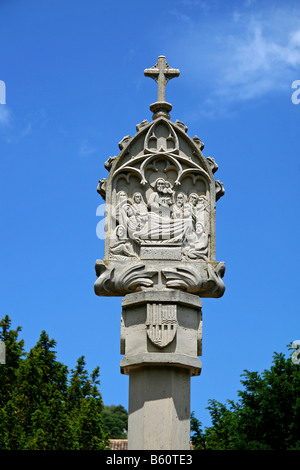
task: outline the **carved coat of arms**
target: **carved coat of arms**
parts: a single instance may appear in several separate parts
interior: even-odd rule
[[[148,337],[152,343],[158,347],[162,348],[166,346],[172,342],[175,337],[177,329],[177,314],[176,305],[158,304],[147,304],[147,313],[146,328]]]

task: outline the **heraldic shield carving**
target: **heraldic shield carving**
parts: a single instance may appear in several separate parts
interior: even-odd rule
[[[163,348],[172,342],[175,337],[177,329],[177,308],[175,304],[168,305],[166,304],[147,304],[147,317],[146,324],[147,334],[150,341],[156,346]]]

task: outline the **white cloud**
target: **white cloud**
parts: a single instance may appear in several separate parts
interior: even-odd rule
[[[6,104],[1,104],[0,107],[0,127],[6,127],[10,125],[11,123],[12,118],[12,114]]]
[[[268,2],[257,3],[251,0],[240,4],[239,8],[212,15],[204,20],[199,16],[190,14],[190,22],[191,26],[187,34],[179,38],[176,46],[180,52],[180,67],[191,84],[194,89],[201,88],[204,98],[202,106],[213,107],[217,104],[225,112],[226,108],[230,111],[231,104],[264,97],[271,93],[278,93],[284,91],[290,94],[290,86],[293,80],[300,78],[300,7],[293,8],[289,2],[284,6],[277,7]]]
[[[255,0],[246,0],[245,5],[245,7],[249,7],[253,5],[255,2]]]
[[[45,109],[40,109],[33,111],[28,114],[24,120],[18,119],[18,114],[15,109],[13,113],[7,104],[3,105],[0,105],[0,127],[1,133],[7,143],[11,143],[16,142],[25,137],[35,132],[40,132],[45,126],[47,122],[47,114]]]
[[[21,133],[22,138],[23,137],[31,133],[32,131],[32,125],[30,121],[25,127]]]
[[[87,139],[84,139],[81,143],[79,149],[79,155],[85,157],[91,155],[97,152],[97,151],[96,147],[95,147],[89,143]]]
[[[281,43],[277,42],[274,37],[264,33],[262,25],[258,23],[248,31],[247,37],[240,38],[230,49],[231,53],[227,57],[226,64],[223,64],[222,71],[222,81],[214,92],[218,96],[223,96],[231,100],[239,99],[246,100],[261,96],[267,93],[282,90],[290,81],[296,73],[296,67],[300,65],[300,29],[292,32],[285,42]],[[233,38],[232,43],[238,38]]]
[[[209,11],[214,5],[212,0],[210,0],[210,2],[206,0],[179,0],[178,4],[182,6],[187,8],[190,7],[195,7],[199,8],[204,11]]]

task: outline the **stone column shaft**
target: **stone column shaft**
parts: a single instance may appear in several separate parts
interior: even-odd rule
[[[200,374],[202,365],[197,355],[201,353],[202,331],[202,321],[201,300],[197,296],[177,291],[153,291],[140,292],[126,295],[121,303],[123,307],[121,329],[121,353],[125,355],[120,364],[122,373],[129,375],[129,401],[128,450],[190,450],[190,377]]]
[[[158,366],[154,367],[149,366],[131,372],[129,382],[129,419],[128,450],[139,450],[143,449],[152,450],[167,450],[171,449],[184,450],[190,450],[190,374],[188,369],[182,369],[178,367],[162,367]]]

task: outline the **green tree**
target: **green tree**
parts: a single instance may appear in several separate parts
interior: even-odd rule
[[[128,415],[126,409],[121,405],[117,406],[113,405],[111,406],[104,406],[103,417],[103,427],[105,431],[109,434],[110,438],[115,439],[127,439],[128,419]]]
[[[11,401],[13,390],[16,388],[18,380],[17,375],[17,371],[22,358],[25,354],[24,349],[24,341],[22,340],[18,341],[18,335],[21,330],[20,326],[15,330],[10,330],[11,322],[10,318],[6,315],[0,322],[0,340],[5,343],[6,353],[6,364],[0,364],[0,449],[6,449],[10,438],[11,431],[14,427],[14,423],[18,427],[18,417],[11,409]]]
[[[108,443],[107,436],[104,430],[103,423],[103,402],[98,387],[100,385],[99,376],[99,366],[94,370],[90,377],[85,369],[85,365],[84,355],[78,359],[76,368],[72,371],[70,383],[68,391],[68,402],[70,406],[71,414],[73,421],[77,425],[75,426],[78,442],[78,448],[82,450],[93,450],[102,449],[106,447]]]
[[[11,395],[11,391],[15,385],[16,379],[16,372],[18,369],[21,359],[25,356],[24,345],[24,340],[18,341],[18,335],[21,330],[20,326],[15,330],[10,330],[11,322],[10,318],[6,315],[0,322],[0,341],[5,342],[6,352],[6,365],[0,365],[0,372],[1,372],[1,367],[5,367],[5,373],[1,373],[0,374],[0,408],[7,402]]]
[[[265,370],[261,373],[244,371],[241,382],[244,390],[238,391],[238,402],[228,400],[225,405],[210,399],[208,408],[211,414],[212,426],[202,431],[200,422],[192,416],[192,440],[195,449],[212,449],[219,450],[234,449],[238,450],[271,449],[277,450],[300,449],[300,366],[293,363],[290,357],[286,358],[282,353],[274,353],[272,366],[269,370]]]
[[[18,341],[19,327],[15,330],[10,330],[11,320],[6,316],[0,323],[1,330],[0,339],[6,343],[6,364],[0,364],[0,449],[19,450],[38,450],[42,449],[57,450],[104,449],[107,445],[107,437],[103,429],[102,422],[103,403],[98,387],[99,367],[90,376],[86,370],[83,356],[78,359],[76,368],[72,371],[69,379],[68,367],[57,361],[55,349],[56,344],[55,340],[49,338],[44,330],[37,343],[28,353],[24,353],[24,341]]]

